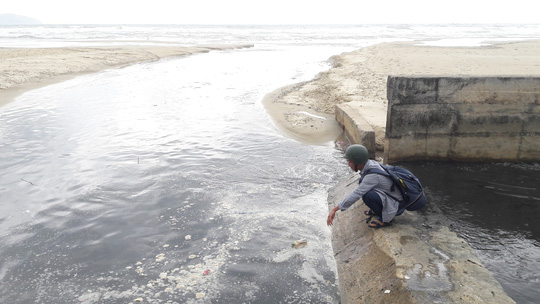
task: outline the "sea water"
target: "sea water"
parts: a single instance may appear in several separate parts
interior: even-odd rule
[[[149,303],[336,303],[340,300],[327,220],[326,192],[347,170],[341,151],[332,141],[313,145],[292,140],[278,132],[260,103],[264,95],[282,86],[308,80],[329,67],[326,61],[330,56],[385,41],[416,41],[420,44],[478,46],[494,41],[509,41],[539,38],[540,25],[501,25],[246,26],[47,25],[0,27],[0,44],[5,47],[44,47],[142,44],[146,45],[253,44],[254,48],[211,53],[132,66],[80,77],[25,93],[0,109],[0,193],[2,209],[0,216],[0,303],[119,303],[142,301]],[[409,165],[426,181],[431,202],[456,223],[451,227],[468,241],[511,297],[521,304],[538,299],[539,247],[537,206],[539,177],[537,165],[454,165],[421,163]],[[292,248],[294,241],[306,239],[306,247]]]

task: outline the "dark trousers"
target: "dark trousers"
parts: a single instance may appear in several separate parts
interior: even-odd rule
[[[366,206],[367,206],[378,216],[382,216],[383,205],[380,197],[375,191],[371,190],[366,193],[362,198],[362,199]]]

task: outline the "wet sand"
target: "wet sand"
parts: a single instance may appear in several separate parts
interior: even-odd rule
[[[189,55],[208,52],[214,50],[222,50],[251,47],[253,45],[204,45],[206,46],[183,47],[155,46],[131,46],[109,47],[80,47],[58,48],[0,48],[0,106],[12,100],[16,96],[27,90],[68,79],[81,74],[98,72],[111,68],[123,67],[131,64],[158,60],[163,58]]]
[[[337,125],[333,119],[335,105],[348,102],[351,106],[355,107],[372,126],[376,133],[377,148],[382,149],[384,142],[384,134],[386,122],[387,101],[386,94],[386,83],[388,75],[417,75],[502,76],[540,76],[540,41],[525,41],[527,42],[504,43],[481,47],[447,47],[421,46],[414,43],[385,43],[334,56],[330,60],[334,67],[329,70],[321,73],[311,81],[292,85],[275,91],[267,96],[264,103],[268,112],[280,128],[297,139],[318,137],[338,133]]]

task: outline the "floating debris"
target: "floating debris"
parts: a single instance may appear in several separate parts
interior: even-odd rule
[[[196,295],[196,299],[201,299],[205,297],[205,293],[197,293]]]
[[[164,260],[165,258],[165,256],[162,252],[160,255],[159,253],[156,257],[156,262],[160,262]]]
[[[307,240],[303,239],[302,240],[298,240],[291,244],[291,247],[296,248],[301,248],[307,245]]]
[[[191,240],[192,236],[191,238],[191,235],[186,235],[185,238],[185,240]]]

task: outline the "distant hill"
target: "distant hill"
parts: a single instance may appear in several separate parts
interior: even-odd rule
[[[0,25],[13,25],[34,24],[41,24],[41,22],[40,21],[33,18],[12,14],[0,14]]]

